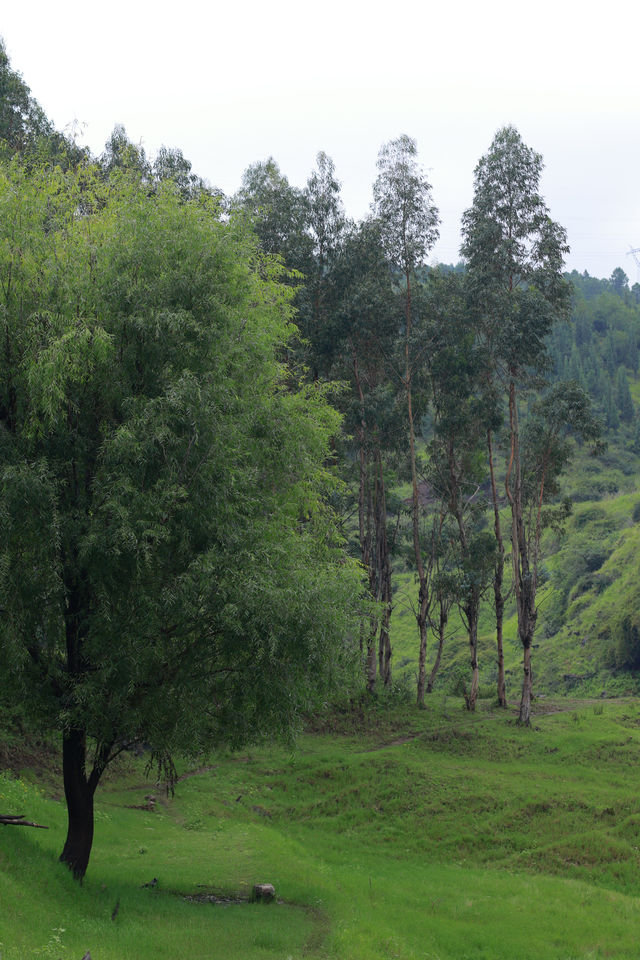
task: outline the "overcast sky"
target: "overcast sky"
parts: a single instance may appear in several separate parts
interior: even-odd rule
[[[159,3],[32,0],[4,6],[0,27],[11,61],[58,129],[78,121],[93,152],[100,153],[115,123],[123,123],[129,136],[152,156],[161,144],[181,148],[196,172],[229,194],[235,191],[248,164],[272,155],[293,184],[303,186],[321,149],[334,159],[347,212],[356,219],[367,214],[379,146],[404,132],[415,138],[442,217],[441,239],[432,252],[431,261],[454,262],[458,259],[460,216],[473,198],[473,169],[501,125],[515,123],[526,143],[543,154],[546,166],[541,188],[554,218],[567,227],[571,249],[567,266],[602,277],[621,265],[633,283],[640,278],[628,246],[640,247],[640,68],[638,64],[640,6],[615,0],[593,8],[573,0],[541,0],[529,5],[493,0],[434,4],[393,0],[383,5],[371,0],[324,0],[316,5],[292,0]]]

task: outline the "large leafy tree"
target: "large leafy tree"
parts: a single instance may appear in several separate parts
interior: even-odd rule
[[[332,483],[327,469],[329,440],[339,421],[316,387],[294,389],[278,361],[292,336],[290,290],[279,282],[279,268],[262,257],[243,225],[220,223],[214,201],[185,202],[173,184],[149,192],[134,173],[64,175],[59,172],[28,175],[16,162],[0,169],[0,659],[7,682],[2,695],[24,703],[37,720],[61,730],[68,832],[61,858],[80,879],[86,871],[93,838],[93,796],[106,766],[136,740],[150,745],[153,757],[170,771],[172,750],[196,751],[214,743],[231,744],[288,731],[315,696],[349,668],[351,615],[360,576],[346,558],[323,497]]]

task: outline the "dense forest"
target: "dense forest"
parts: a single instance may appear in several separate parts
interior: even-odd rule
[[[82,878],[92,849],[94,792],[106,768],[119,753],[140,742],[171,780],[173,753],[287,733],[333,695],[383,697],[408,684],[419,708],[437,686],[455,684],[473,713],[486,686],[501,707],[518,695],[520,724],[530,724],[533,698],[561,682],[629,682],[640,663],[640,624],[630,563],[640,511],[633,497],[640,456],[638,397],[640,290],[619,267],[608,280],[563,271],[568,239],[539,192],[543,160],[510,125],[500,129],[474,171],[474,201],[463,217],[461,259],[457,265],[428,265],[440,221],[413,139],[403,135],[381,147],[369,218],[356,223],[344,211],[335,164],[321,152],[304,188],[292,187],[273,158],[248,166],[236,195],[228,197],[194,173],[180,149],[163,147],[152,160],[117,125],[99,158],[55,131],[0,47],[0,662],[7,681],[0,693],[4,708],[61,732],[69,829],[62,859]],[[564,657],[575,634],[580,655]]]

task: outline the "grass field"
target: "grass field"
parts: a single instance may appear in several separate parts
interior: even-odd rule
[[[252,960],[256,958],[315,958],[431,960],[583,960],[590,958],[637,958],[640,935],[640,804],[636,780],[640,757],[640,707],[631,700],[570,704],[566,701],[540,701],[532,730],[518,729],[512,716],[483,703],[476,717],[466,715],[459,701],[438,695],[425,710],[368,708],[338,716],[302,738],[296,750],[261,749],[233,757],[214,757],[201,771],[186,771],[172,799],[146,781],[133,759],[111,776],[99,793],[94,851],[85,883],[80,888],[57,861],[64,837],[65,817],[56,778],[39,776],[45,788],[33,786],[28,769],[19,780],[0,774],[0,810],[23,813],[50,826],[49,831],[0,827],[0,953],[3,959],[45,958],[79,960],[89,949],[93,960]],[[272,906],[247,902],[253,883],[274,882],[280,901]],[[226,899],[223,903],[184,899],[203,895]]]

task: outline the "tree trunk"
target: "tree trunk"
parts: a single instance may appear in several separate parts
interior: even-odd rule
[[[75,878],[81,881],[86,872],[93,842],[94,822],[93,804],[95,788],[93,777],[86,779],[86,737],[83,731],[72,729],[63,734],[63,778],[68,817],[68,828],[66,840],[60,858],[72,871]]]
[[[377,564],[373,562],[371,554],[372,525],[375,521],[372,499],[371,485],[367,477],[367,494],[366,538],[363,542],[363,563],[366,567],[369,579],[369,587],[371,596],[377,603],[380,599],[380,579]],[[367,657],[366,666],[367,692],[373,693],[377,681],[376,642],[378,635],[378,616],[375,612],[369,619],[369,630],[367,642]]]
[[[392,605],[392,591],[391,566],[387,533],[387,519],[386,494],[381,449],[377,443],[375,453],[376,478],[375,483],[375,506],[374,517],[376,536],[376,551],[377,575],[379,586],[379,596],[384,605],[380,627],[379,650],[379,666],[381,678],[386,687],[390,685],[392,676],[391,667],[392,651],[389,631],[389,627]]]
[[[421,584],[419,595],[419,612],[417,618],[420,638],[419,657],[419,665],[417,689],[417,706],[424,709],[425,703],[426,671],[426,657],[427,641],[426,612],[425,610],[427,599],[424,595],[425,592]]]
[[[377,626],[377,618],[372,617],[370,621],[370,626],[367,645],[367,650],[365,671],[366,675],[367,691],[370,694],[374,692],[377,678],[377,652],[376,648]]]
[[[426,657],[428,594],[428,586],[423,563],[420,541],[419,520],[419,492],[418,487],[412,388],[412,373],[409,350],[412,324],[411,317],[411,296],[410,273],[408,268],[405,272],[406,286],[405,316],[406,327],[405,334],[405,386],[407,397],[407,408],[409,428],[409,439],[412,485],[412,528],[414,552],[419,588],[418,612],[417,617],[420,641],[420,656],[423,662],[423,672],[418,681],[417,702],[419,706],[424,706],[424,664]]]
[[[468,623],[468,628],[470,655],[470,663],[472,672],[471,687],[469,692],[465,697],[467,709],[472,712],[475,711],[479,688],[479,672],[477,654],[478,604],[474,601],[466,606],[465,611]]]
[[[505,552],[501,529],[498,499],[493,460],[492,435],[490,429],[487,433],[488,453],[494,514],[494,528],[498,550],[498,554],[494,574],[494,601],[496,621],[496,634],[498,673],[497,690],[498,703],[500,707],[507,708],[504,666],[503,633],[504,599],[502,589],[504,570],[504,556]]]
[[[448,621],[448,615],[441,608],[438,633],[439,642],[436,656],[426,688],[426,693],[431,694],[440,665],[444,642],[446,625]]]
[[[522,692],[518,722],[529,727],[531,719],[532,676],[531,665],[531,647],[527,645],[524,649],[524,674]]]
[[[379,650],[379,661],[381,677],[385,686],[390,686],[392,678],[391,662],[392,656],[392,651],[389,632],[387,628],[383,624],[380,631]]]
[[[506,688],[504,662],[503,637],[503,621],[504,599],[496,594],[495,596],[496,612],[496,624],[497,658],[498,672],[497,689],[498,705],[503,708],[507,708]]]
[[[353,370],[360,403],[359,446],[359,481],[358,514],[359,536],[362,564],[368,575],[370,593],[374,599],[379,600],[379,578],[377,566],[372,563],[371,553],[372,541],[372,522],[375,523],[372,487],[370,476],[370,465],[367,446],[367,429],[365,411],[365,401],[360,377],[357,353],[352,343]],[[368,694],[374,692],[377,677],[376,656],[376,640],[378,633],[378,618],[374,615],[369,619],[368,630],[364,623],[361,626],[361,651],[363,646],[363,637],[367,633],[366,648],[366,657],[364,667]]]
[[[506,490],[512,512],[512,551],[514,582],[518,621],[518,634],[523,650],[523,684],[519,718],[519,724],[530,725],[532,688],[531,649],[537,619],[536,600],[536,569],[531,570],[529,559],[529,545],[525,529],[521,469],[519,447],[518,413],[517,409],[515,384],[512,379],[509,390],[509,405],[511,444],[511,450],[506,479]],[[513,489],[509,482],[513,472]]]

